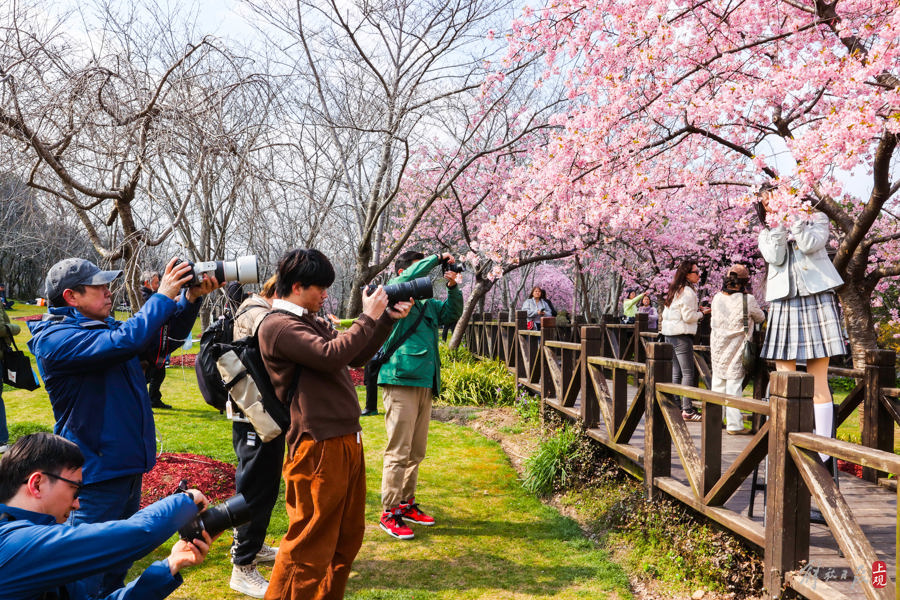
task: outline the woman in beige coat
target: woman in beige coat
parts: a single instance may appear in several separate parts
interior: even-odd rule
[[[710,342],[712,365],[712,391],[723,393],[733,396],[742,396],[744,375],[742,360],[744,343],[753,330],[752,323],[761,323],[764,319],[764,315],[753,295],[749,293],[749,272],[744,265],[736,264],[729,269],[726,275],[722,291],[715,295],[711,304],[711,333]],[[750,432],[743,427],[743,420],[739,409],[725,406],[727,434],[738,435]],[[745,301],[747,322],[745,325]]]

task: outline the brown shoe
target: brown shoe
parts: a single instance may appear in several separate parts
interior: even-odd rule
[[[742,429],[738,430],[726,430],[727,435],[752,435],[753,433],[751,430],[747,429]]]

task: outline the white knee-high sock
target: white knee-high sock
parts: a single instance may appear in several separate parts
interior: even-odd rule
[[[832,437],[832,433],[834,414],[834,404],[830,402],[814,404],[815,424],[814,432],[818,435]],[[825,454],[819,453],[821,460],[826,461],[829,457]]]

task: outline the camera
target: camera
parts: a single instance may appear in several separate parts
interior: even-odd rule
[[[195,539],[202,539],[202,532],[206,531],[213,537],[228,529],[242,525],[250,521],[252,515],[250,508],[243,495],[239,493],[227,499],[221,504],[214,506],[210,506],[205,510],[199,513],[188,523],[177,531],[182,540],[191,541]],[[186,492],[188,488],[187,480],[182,480],[175,493]]]
[[[231,260],[209,261],[193,263],[188,261],[192,268],[192,278],[184,287],[199,286],[202,282],[202,275],[208,273],[215,277],[218,283],[236,281],[243,284],[252,283],[258,283],[259,279],[258,272],[258,260],[256,255],[248,255]],[[175,265],[181,264],[186,261],[178,260]]]
[[[447,259],[442,259],[440,262],[442,273],[450,272],[461,273],[465,270],[463,263],[450,263]]]
[[[432,298],[434,294],[432,282],[429,277],[425,276],[410,281],[387,285],[383,288],[387,295],[389,305],[393,305],[399,302],[412,298],[416,300]],[[370,284],[361,288],[370,294],[376,290],[378,285]]]

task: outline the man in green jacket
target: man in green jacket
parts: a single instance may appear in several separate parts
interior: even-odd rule
[[[391,536],[400,539],[410,539],[415,536],[406,522],[429,526],[434,524],[434,519],[420,510],[415,498],[419,465],[425,456],[432,401],[440,392],[440,361],[438,347],[438,330],[440,326],[454,322],[461,316],[463,303],[462,294],[456,283],[457,273],[448,269],[443,276],[447,279],[448,297],[443,301],[432,299],[416,301],[407,318],[396,323],[383,348],[390,351],[403,340],[380,370],[377,383],[384,387],[383,399],[388,442],[384,457],[382,481],[382,497],[383,511],[379,526]],[[400,255],[394,264],[399,275],[387,283],[392,284],[410,281],[425,275],[440,263],[454,263],[454,258],[448,253],[426,257],[421,252],[407,251]],[[414,326],[415,330],[407,336],[407,331]]]

